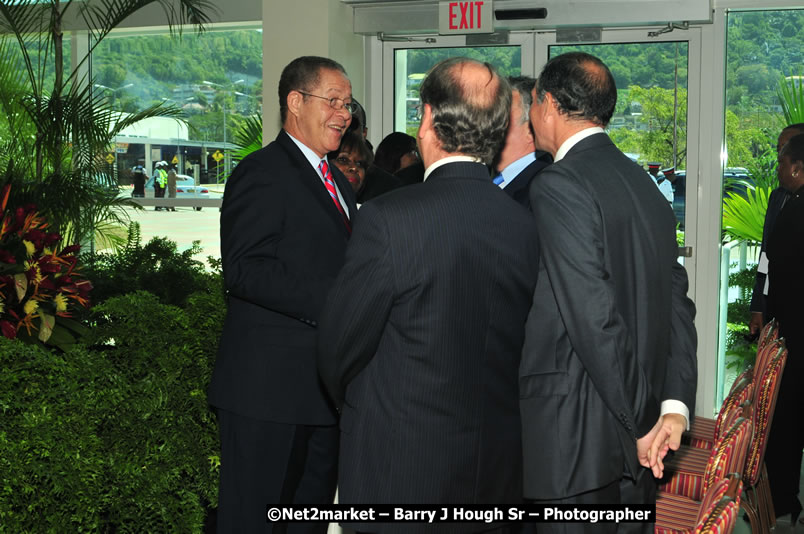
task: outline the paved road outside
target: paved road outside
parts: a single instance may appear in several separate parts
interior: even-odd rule
[[[128,209],[131,220],[140,223],[142,243],[146,243],[156,236],[165,237],[177,243],[180,252],[191,248],[193,240],[200,240],[200,245],[203,249],[201,253],[193,256],[205,264],[208,255],[219,259],[221,255],[220,246],[219,221],[220,213],[218,208],[205,208],[200,211],[196,211],[191,208],[176,208],[176,212],[166,211],[156,211],[151,207],[144,210]]]

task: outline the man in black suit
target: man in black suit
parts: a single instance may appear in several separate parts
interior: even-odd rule
[[[755,283],[749,308],[751,313],[749,324],[749,331],[751,335],[758,335],[767,320],[767,306],[766,302],[768,289],[766,282],[768,269],[766,246],[779,213],[791,195],[780,185],[772,191],[769,197],[763,227],[762,242],[760,248],[760,259],[755,278]],[[792,137],[804,133],[804,122],[785,126],[778,138],[776,150],[778,155],[784,146]]]
[[[565,53],[547,62],[538,80],[530,115],[537,146],[551,153],[555,161],[531,182],[531,201],[542,247],[542,265],[527,326],[520,377],[526,498],[548,503],[584,504],[655,503],[655,482],[647,466],[652,464],[657,475],[662,471],[658,458],[670,447],[676,447],[694,406],[697,374],[694,304],[687,298],[687,275],[677,260],[674,217],[671,209],[648,176],[615,147],[603,130],[615,109],[616,87],[610,71],[599,59],[584,53]],[[538,532],[616,532],[617,524],[539,524]],[[619,531],[652,531],[652,524],[622,524]]]
[[[315,364],[317,325],[325,297],[343,262],[353,216],[357,210],[351,186],[334,165],[327,161],[326,154],[337,148],[352,116],[351,85],[341,65],[327,58],[301,56],[284,68],[279,83],[280,109],[283,127],[275,141],[248,156],[237,166],[227,184],[221,215],[221,235],[223,270],[228,307],[217,360],[209,390],[209,402],[218,409],[221,439],[221,474],[218,519],[218,532],[326,532],[326,524],[271,525],[266,522],[266,505],[280,503],[329,504],[333,501],[337,476],[338,434],[335,411],[320,385]]]
[[[362,205],[360,222],[347,249],[347,259],[323,312],[319,342],[319,368],[326,387],[342,408],[339,499],[344,504],[370,503],[485,504],[521,502],[521,440],[517,388],[517,371],[524,334],[523,330],[538,267],[538,244],[532,216],[493,184],[487,167],[503,143],[510,108],[511,88],[489,65],[465,58],[451,58],[434,66],[420,86],[423,115],[417,139],[427,170],[424,183],[403,188]],[[501,528],[500,524],[464,524],[362,523],[348,526],[369,532],[477,532]]]
[[[525,77],[510,77],[509,81],[512,87],[512,103],[508,129],[504,146],[499,156],[496,166],[498,173],[493,182],[498,185],[515,200],[530,210],[529,185],[534,176],[553,160],[547,152],[536,150],[529,120],[529,111],[532,100],[532,91],[536,82],[535,78]]]

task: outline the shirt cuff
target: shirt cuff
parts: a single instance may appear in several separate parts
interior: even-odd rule
[[[689,415],[689,409],[683,402],[676,400],[664,400],[661,404],[661,415],[672,413],[679,414],[685,417],[686,423],[686,430],[690,430]]]

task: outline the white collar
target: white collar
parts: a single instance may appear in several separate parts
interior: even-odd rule
[[[449,163],[458,162],[469,162],[482,163],[480,159],[475,157],[458,155],[459,156],[451,156],[440,159],[433,163],[426,169],[423,180],[424,181],[428,178],[433,171],[439,167]]]
[[[315,152],[299,140],[289,133],[285,131],[290,138],[299,148],[305,157],[314,169],[320,174],[319,166],[321,161],[324,160],[328,161],[326,153],[323,158],[319,157]]]
[[[554,163],[559,161],[565,157],[569,150],[574,147],[577,143],[586,138],[595,134],[601,133],[605,133],[602,128],[596,126],[582,130],[574,134],[564,141],[556,153],[554,159]]]

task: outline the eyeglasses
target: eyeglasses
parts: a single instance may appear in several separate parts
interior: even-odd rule
[[[336,110],[340,110],[345,108],[350,114],[354,114],[358,109],[358,104],[352,101],[347,102],[340,98],[335,97],[329,98],[305,92],[306,91],[296,90],[298,92],[306,96],[310,96],[328,101],[330,107]]]
[[[368,166],[367,162],[362,160],[354,161],[346,156],[340,155],[335,159],[336,165],[343,166],[348,169],[351,168],[356,168],[359,170],[366,170]]]

